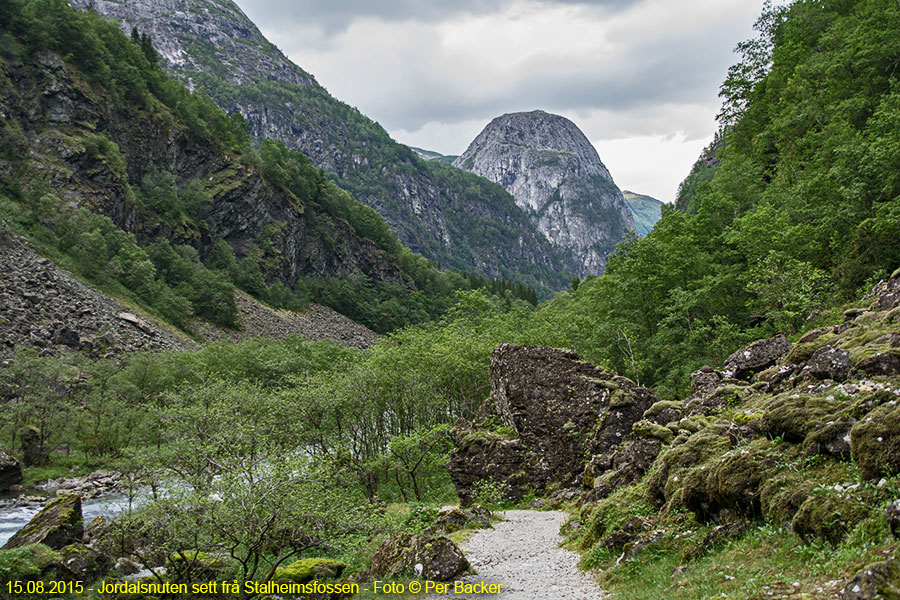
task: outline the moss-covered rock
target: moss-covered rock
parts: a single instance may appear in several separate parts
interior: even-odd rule
[[[660,401],[655,403],[648,409],[644,412],[643,416],[646,418],[652,418],[667,410],[673,410],[681,412],[682,406],[682,402],[672,401]]]
[[[30,544],[10,549],[0,550],[0,583],[12,581],[27,581],[40,579],[44,577],[60,577],[64,579],[73,579],[73,574],[62,567],[62,556],[44,544]]]
[[[859,499],[848,494],[833,493],[825,495],[819,494],[809,496],[793,518],[791,525],[793,531],[808,543],[821,539],[836,545],[859,523],[872,514],[872,507]]]
[[[400,533],[385,541],[373,557],[370,570],[373,577],[381,578],[414,577],[439,581],[447,581],[459,576],[469,568],[469,564],[462,552],[449,538],[406,534]]]
[[[802,473],[794,472],[781,473],[762,482],[759,491],[760,506],[765,520],[781,525],[790,524],[799,509],[807,500],[814,486]]]
[[[0,451],[0,492],[6,492],[11,486],[20,484],[23,479],[22,467],[18,461],[1,450]]]
[[[322,558],[309,558],[296,561],[286,566],[277,569],[273,578],[276,582],[299,583],[305,583],[313,580],[324,579],[332,579],[340,577],[347,565],[343,562]]]
[[[802,442],[813,430],[833,419],[835,415],[848,404],[832,394],[824,395],[799,394],[795,392],[787,392],[758,403],[758,408],[763,414],[759,422],[760,431],[771,437],[783,436],[785,440],[795,443]]]
[[[81,580],[88,581],[96,580],[107,573],[112,565],[112,559],[98,550],[82,544],[71,544],[59,550],[62,563]]]
[[[895,558],[887,561],[872,564],[862,570],[846,584],[842,596],[842,600],[872,600],[876,599],[893,600],[900,598],[900,560]]]
[[[74,494],[66,494],[58,497],[50,502],[4,545],[3,549],[15,548],[38,543],[43,544],[53,549],[59,549],[67,545],[81,542],[83,534],[83,522],[80,497]]]
[[[632,429],[633,433],[641,437],[657,439],[665,443],[670,443],[676,435],[668,428],[645,419],[633,424]]]
[[[900,402],[894,400],[875,409],[854,425],[850,432],[852,457],[857,461],[864,479],[872,479],[883,476],[892,476],[900,473]]]
[[[724,427],[713,425],[705,428],[689,437],[685,443],[675,447],[671,447],[657,459],[656,464],[650,469],[647,480],[647,489],[650,499],[658,502],[671,500],[676,491],[682,487],[685,475],[712,457],[720,455],[728,451],[732,446],[730,439],[724,432]]]
[[[851,458],[850,432],[856,420],[850,417],[842,417],[817,426],[804,438],[803,447],[807,456],[822,454],[834,457],[840,460],[847,460]]]
[[[740,514],[752,517],[761,516],[760,487],[775,471],[775,459],[770,450],[758,448],[736,449],[710,469],[706,485],[711,503],[721,509],[730,509]]]

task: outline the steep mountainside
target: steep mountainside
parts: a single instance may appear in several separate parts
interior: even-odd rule
[[[92,6],[100,15],[119,20],[123,29],[130,32],[133,27],[150,36],[170,71],[190,86],[202,86],[223,109],[244,115],[254,139],[272,138],[300,151],[360,201],[378,210],[406,246],[443,265],[491,276],[507,276],[531,284],[559,289],[566,284],[565,267],[544,237],[502,189],[481,187],[472,177],[449,176],[436,165],[420,160],[412,150],[392,140],[379,125],[330,95],[313,77],[292,63],[265,38],[234,2],[227,0],[71,0],[72,5],[82,9]]]
[[[360,271],[376,279],[404,283],[400,269],[371,242],[359,238],[344,221],[333,217],[313,203],[305,203],[264,178],[258,169],[226,151],[209,136],[194,130],[161,106],[142,111],[137,103],[117,105],[101,90],[86,83],[87,76],[50,51],[41,51],[27,63],[12,55],[3,64],[4,85],[0,108],[7,118],[5,131],[20,131],[21,151],[0,158],[0,172],[7,174],[19,172],[43,178],[69,202],[108,216],[119,228],[134,233],[139,240],[149,241],[159,236],[206,251],[215,239],[225,239],[242,257],[261,241],[273,244],[270,275],[291,288],[301,275],[340,276]],[[180,188],[195,179],[201,181],[214,202],[201,211],[202,227],[158,218],[135,201],[129,182],[141,182],[154,166],[171,173]]]
[[[493,120],[476,138],[465,152],[453,162],[455,166],[483,176],[507,189],[552,243],[569,256],[578,275],[603,272],[607,256],[628,230],[634,230],[634,221],[628,205],[594,148],[576,125],[567,119],[538,110],[526,113],[507,114]]]
[[[638,194],[623,189],[623,197],[628,204],[632,212],[635,225],[635,232],[638,236],[643,237],[649,233],[660,219],[663,202],[649,196]]]

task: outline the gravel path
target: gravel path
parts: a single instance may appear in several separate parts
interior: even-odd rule
[[[577,568],[578,554],[559,547],[562,538],[559,534],[560,526],[568,519],[564,512],[511,510],[504,513],[505,520],[495,524],[492,529],[481,530],[472,535],[461,547],[477,573],[461,578],[464,583],[500,583],[502,587],[499,595],[483,594],[479,595],[459,594],[429,595],[429,599],[444,598],[499,598],[503,600],[595,600],[605,598],[606,594],[591,579]]]

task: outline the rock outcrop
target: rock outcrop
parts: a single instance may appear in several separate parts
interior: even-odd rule
[[[496,118],[478,135],[465,152],[454,161],[454,166],[480,175],[503,186],[515,198],[518,205],[529,214],[539,228],[555,246],[568,254],[578,275],[602,273],[608,255],[626,233],[635,228],[632,212],[594,148],[575,124],[563,117],[538,111],[507,114]]]
[[[491,398],[479,424],[460,422],[451,433],[455,444],[448,467],[463,505],[472,501],[474,491],[481,481],[503,483],[510,498],[520,498],[529,490],[544,492],[550,486],[581,486],[585,466],[592,456],[600,456],[607,469],[613,466],[613,458],[621,443],[631,438],[632,426],[657,399],[650,391],[580,359],[573,351],[542,347],[504,345],[496,347],[491,359]]]

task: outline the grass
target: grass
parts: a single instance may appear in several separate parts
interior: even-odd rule
[[[44,466],[31,466],[23,469],[23,486],[27,488],[44,481],[64,477],[70,478],[84,476],[103,465],[75,453],[68,454],[61,452],[56,452],[51,455],[51,463]]]
[[[726,597],[738,600],[753,600],[764,597],[828,598],[860,569],[896,550],[896,543],[883,536],[878,540],[864,540],[865,532],[857,532],[837,548],[824,544],[807,545],[786,528],[761,525],[750,530],[742,537],[713,550],[703,557],[682,566],[679,553],[669,550],[653,555],[642,554],[638,557],[607,566],[600,575],[600,584],[611,593],[613,599],[646,600],[665,598],[669,600],[697,600]]]

